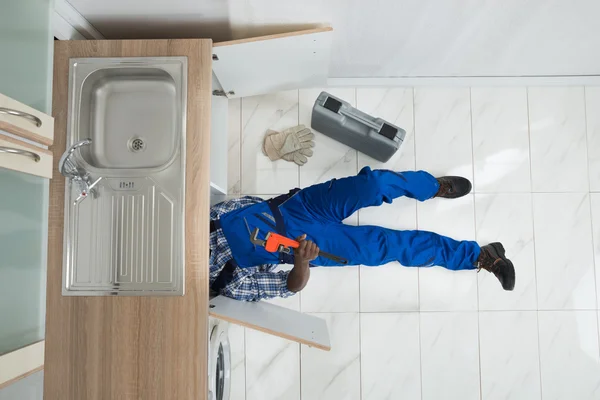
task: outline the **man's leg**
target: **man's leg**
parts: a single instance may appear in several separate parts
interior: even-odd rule
[[[464,270],[475,269],[480,253],[480,247],[475,241],[458,241],[435,233],[424,231],[400,231],[374,226],[352,226],[340,224],[323,227],[322,232],[316,234],[314,240],[321,249],[347,259],[351,265],[357,265],[376,266],[396,261],[405,266],[427,267],[432,266],[441,266],[451,270]],[[319,256],[313,264],[324,266],[334,266],[338,265]]]
[[[348,217],[361,208],[380,205],[384,202],[391,203],[393,199],[404,196],[423,201],[434,197],[440,188],[438,181],[429,173],[422,171],[395,172],[388,170],[372,170],[366,166],[355,176],[332,180],[324,183],[311,186],[300,191],[298,197],[308,212],[314,217],[332,222],[340,222]]]
[[[504,247],[499,243],[492,243],[482,247],[473,241],[458,241],[435,233],[424,231],[400,231],[374,226],[353,226],[341,224],[329,224],[315,230],[311,229],[310,238],[323,250],[348,259],[350,265],[357,265],[376,266],[396,261],[405,266],[427,267],[434,266],[441,266],[451,270],[472,270],[478,267],[494,274],[498,279],[505,290],[513,290],[515,283],[515,271],[513,263],[506,257]],[[318,257],[312,264],[319,266],[342,266],[322,257]]]

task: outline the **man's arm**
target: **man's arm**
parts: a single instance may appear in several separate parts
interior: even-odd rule
[[[295,264],[291,271],[267,272],[259,272],[247,275],[240,274],[238,279],[235,279],[233,284],[229,285],[224,289],[223,294],[234,299],[246,301],[256,301],[278,297],[288,297],[303,289],[306,285],[310,276],[310,261],[314,260],[318,255],[319,249],[313,242],[305,240],[305,234],[295,240],[300,241],[300,247],[294,251],[295,257]]]
[[[306,285],[310,277],[310,262],[317,258],[319,253],[319,249],[314,242],[305,240],[307,236],[305,234],[295,239],[301,244],[294,252],[295,260],[293,269],[290,272],[287,281],[287,286],[290,291],[295,292],[301,291]]]
[[[264,200],[258,197],[248,196],[232,199],[219,203],[215,205],[210,208],[210,219],[212,220],[219,219],[222,215],[234,210],[262,202]]]
[[[280,271],[278,272],[257,272],[250,275],[240,276],[234,283],[229,285],[223,290],[222,294],[233,299],[245,301],[258,301],[264,299],[269,299],[277,297],[288,297],[296,294],[289,290],[287,283],[290,271]]]

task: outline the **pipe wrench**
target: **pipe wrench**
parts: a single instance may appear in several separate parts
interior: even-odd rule
[[[299,242],[273,232],[268,232],[264,240],[258,238],[259,229],[255,227],[250,236],[250,240],[253,244],[264,247],[267,252],[282,252],[288,254],[292,253],[291,248],[299,248]],[[319,256],[329,259],[337,263],[345,265],[348,264],[348,260],[320,250]]]

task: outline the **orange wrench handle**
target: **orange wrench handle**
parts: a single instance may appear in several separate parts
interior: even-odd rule
[[[299,242],[281,235],[272,232],[271,231],[266,239],[265,248],[268,252],[275,252],[279,251],[279,247],[282,246],[290,248],[299,248]]]

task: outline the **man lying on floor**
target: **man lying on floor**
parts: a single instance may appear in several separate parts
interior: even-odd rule
[[[345,265],[377,266],[397,261],[399,268],[441,266],[451,270],[485,270],[494,274],[505,290],[513,290],[515,283],[515,270],[512,262],[506,258],[502,243],[493,243],[483,246],[473,241],[459,241],[428,231],[403,231],[374,226],[346,226],[342,221],[361,208],[390,203],[396,198],[403,196],[423,201],[436,197],[452,199],[464,196],[471,191],[471,183],[463,177],[448,177],[436,178],[424,171],[395,172],[388,170],[375,170],[365,167],[356,176],[332,180],[265,201],[254,197],[245,197],[220,203],[211,208],[210,259],[210,282],[212,291],[238,300],[255,301],[276,297],[288,297],[302,290],[309,280],[311,267],[341,267]],[[271,253],[250,241],[250,233],[257,227],[262,233],[273,232],[299,240],[300,246],[293,254]],[[348,260],[344,265],[318,255],[320,249]],[[281,263],[294,264],[290,271],[274,272],[276,265]]]

